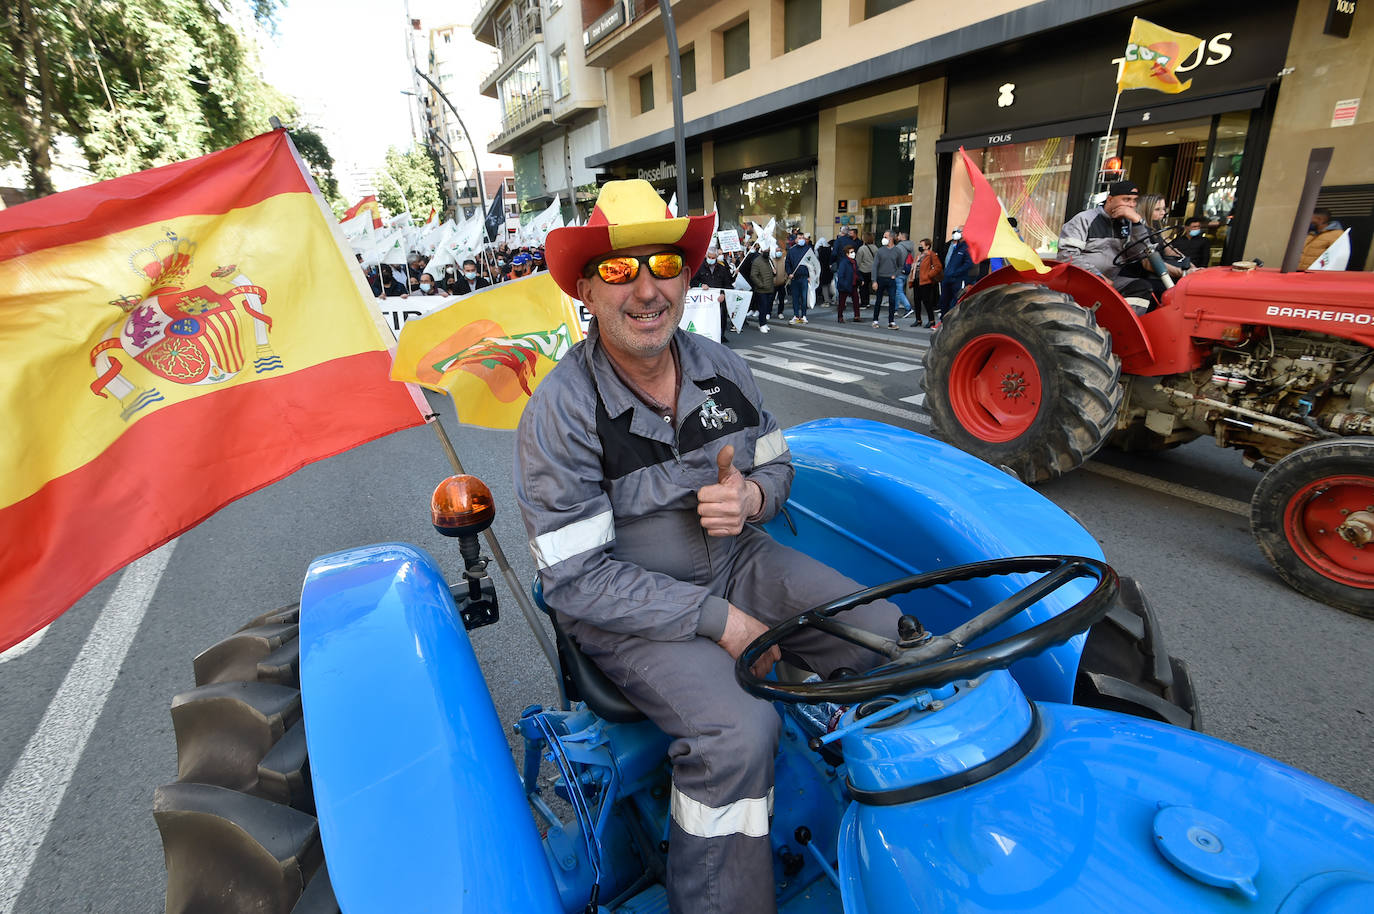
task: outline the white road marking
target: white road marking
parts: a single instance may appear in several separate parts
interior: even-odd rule
[[[785,356],[768,351],[756,349],[736,349],[739,355],[749,361],[803,374],[838,383],[851,383],[864,379],[862,375],[830,368],[810,362],[790,359]],[[885,372],[869,372],[876,374],[885,374]]]
[[[1249,505],[1243,502],[1101,463],[1090,461],[1083,466],[1084,471],[1165,494],[1241,517],[1250,517]],[[909,420],[922,425],[930,425],[930,417],[923,412],[917,412],[760,370],[754,370],[754,377],[786,385],[792,389],[804,391],[865,409]],[[903,398],[903,402],[916,402],[919,395]]]
[[[175,539],[126,568],[42,718],[0,789],[0,810],[5,811],[0,823],[0,914],[12,914],[39,851],[44,842],[90,736],[175,547]]]
[[[906,397],[901,398],[902,402],[907,402],[919,407],[924,407],[925,393],[923,392]]]
[[[1238,516],[1246,518],[1250,517],[1250,506],[1244,502],[1162,480],[1143,474],[1097,462],[1089,462],[1084,465],[1083,469],[1101,476],[1155,491]]]
[[[771,381],[788,386],[790,389],[808,392],[869,410],[908,420],[920,424],[929,425],[930,418],[925,414],[805,382],[759,370],[753,370],[755,378]]]
[[[813,355],[831,361],[842,362],[859,366],[863,368],[880,369],[885,371],[900,372],[915,370],[919,365],[899,361],[885,362],[876,362],[871,358],[864,360],[850,358],[823,351],[819,351],[811,348],[811,344],[805,341],[779,341],[776,345],[781,348],[806,351],[808,355]]]
[[[0,653],[0,664],[15,659],[26,654],[38,646],[47,632],[50,626],[45,626],[21,641],[5,651]]]

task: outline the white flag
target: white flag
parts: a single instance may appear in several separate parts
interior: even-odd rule
[[[808,308],[815,307],[815,295],[818,287],[820,275],[820,264],[814,247],[808,245],[808,250],[799,263],[808,268]]]
[[[1349,236],[1351,230],[1347,228],[1308,268],[1310,270],[1342,271],[1347,268],[1351,252]]]
[[[668,204],[668,208],[673,218],[676,218],[678,214],[676,193],[674,192]]]
[[[533,222],[534,229],[538,239],[534,243],[540,246],[544,243],[549,232],[564,225],[561,210],[561,200],[559,195],[555,195],[553,202]]]

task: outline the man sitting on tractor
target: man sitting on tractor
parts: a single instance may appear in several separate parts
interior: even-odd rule
[[[1059,259],[1099,274],[1114,286],[1123,297],[1149,299],[1154,306],[1165,289],[1163,282],[1148,267],[1148,250],[1143,243],[1134,245],[1128,259],[1121,256],[1127,245],[1148,236],[1148,227],[1136,208],[1140,189],[1134,182],[1123,180],[1109,184],[1107,197],[1102,204],[1078,213],[1063,225],[1059,238]]]
[[[547,602],[563,628],[636,707],[673,739],[670,848],[666,882],[672,912],[773,912],[775,903],[769,835],[774,758],[781,722],[771,704],[744,693],[734,678],[735,660],[767,628],[812,607],[860,589],[859,584],[749,525],[772,518],[787,498],[794,472],[782,430],[765,408],[746,362],[723,345],[679,329],[690,277],[711,242],[712,215],[674,218],[649,183],[633,180],[607,182],[586,225],[556,229],[547,236],[546,257],[553,280],[593,314],[587,338],[572,348],[535,391],[519,423],[515,488]],[[782,644],[788,658],[826,677],[841,669],[864,670],[881,658],[812,629]],[[899,612],[892,603],[876,602],[858,610],[855,623],[872,631],[894,633]],[[764,676],[781,655],[775,647],[754,666]]]

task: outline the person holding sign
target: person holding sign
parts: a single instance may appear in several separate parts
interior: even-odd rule
[[[713,243],[707,252],[705,261],[692,277],[692,285],[699,288],[717,290],[721,324],[721,343],[729,342],[724,330],[729,322],[724,289],[733,288],[733,275],[729,266],[721,259],[719,251]]]

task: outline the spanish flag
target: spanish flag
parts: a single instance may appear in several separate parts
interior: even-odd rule
[[[579,303],[561,290],[546,271],[531,276],[493,286],[464,297],[430,315],[408,321],[402,329],[391,376],[394,380],[413,382],[452,397],[460,422],[497,429],[515,429],[532,391],[575,342],[582,338]]]
[[[379,229],[383,227],[379,204],[375,195],[368,195],[349,208],[339,222],[344,223],[353,219],[361,213],[371,213],[373,229]]]
[[[1198,51],[1203,40],[1188,34],[1170,31],[1136,16],[1133,22],[1118,80],[1118,94],[1124,90],[1142,88],[1175,94],[1188,90],[1192,80],[1180,81],[1175,72],[1180,63]]]
[[[0,405],[6,424],[0,448],[0,650],[13,645],[51,621],[104,577],[197,524],[223,506],[310,463],[423,421],[415,389],[389,381],[391,333],[382,325],[360,271],[284,131],[277,130],[218,153],[62,193],[0,211]]]
[[[991,257],[1003,257],[1018,270],[1045,273],[1050,271],[1033,249],[1019,237],[1011,225],[996,193],[986,178],[960,147],[952,172],[949,210],[951,222],[964,224],[964,238],[975,263]]]

